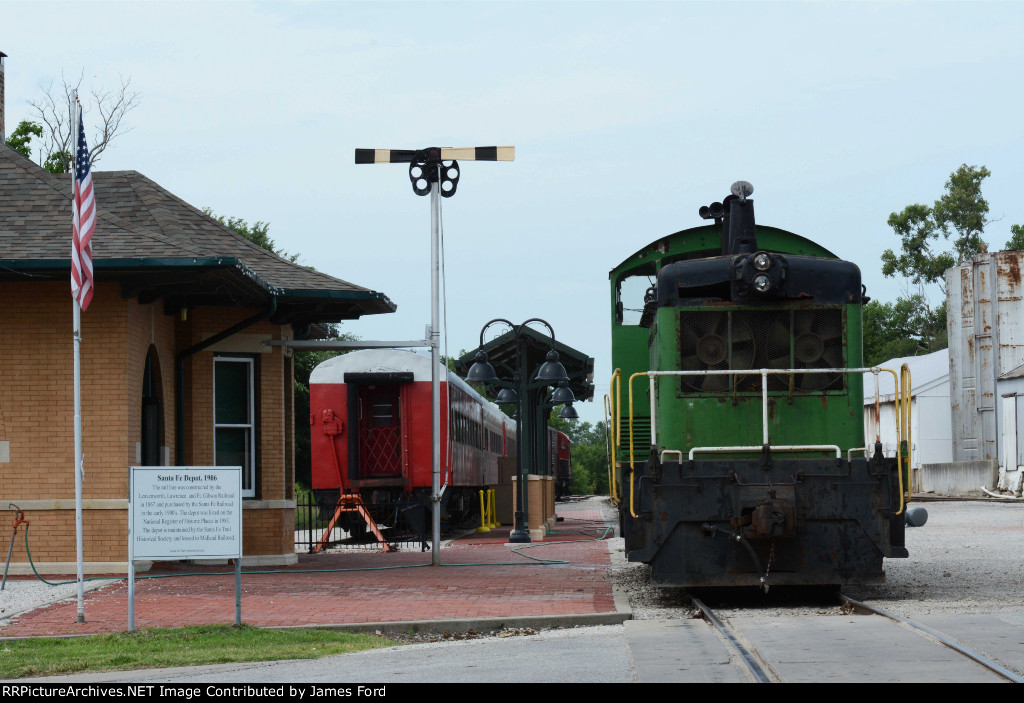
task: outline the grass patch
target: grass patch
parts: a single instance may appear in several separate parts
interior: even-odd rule
[[[238,629],[227,624],[176,628],[154,628],[122,633],[65,638],[35,638],[0,642],[0,678],[54,675],[82,672],[202,665],[207,664],[317,658],[394,645],[395,643],[381,636],[315,629],[273,630],[244,625]]]

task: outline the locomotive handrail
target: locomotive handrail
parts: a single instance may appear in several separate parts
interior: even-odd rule
[[[633,391],[632,382],[635,377],[647,375],[651,372],[639,372],[631,375],[628,381],[629,413],[629,446],[630,468],[630,513],[633,518],[640,517],[635,513],[634,506],[634,479],[635,475],[634,464],[633,399]],[[654,418],[652,415],[651,420],[651,427],[653,433],[654,430]],[[652,391],[651,396],[653,404],[654,393]],[[652,434],[652,444],[654,443]]]
[[[912,426],[911,419],[912,405],[911,372],[907,363],[903,363],[901,367],[900,380],[900,393],[902,424],[906,452],[907,486],[902,485],[903,476],[902,468],[900,472],[901,490],[901,503],[900,514],[905,509],[905,503],[909,500],[911,489],[910,475],[912,471]],[[903,448],[902,444],[899,454],[903,454]]]
[[[618,494],[615,479],[615,468],[617,464],[617,456],[618,450],[621,446],[621,379],[622,373],[621,368],[616,368],[612,375],[609,386],[609,412],[612,417],[608,427],[611,436],[610,481],[610,489],[613,493],[613,499],[618,503],[622,503]]]
[[[615,422],[613,434],[613,447],[618,449],[621,445],[621,379],[622,373],[620,368],[616,368],[612,375],[609,388],[609,393],[611,397],[611,412],[614,417]]]
[[[612,504],[617,507],[622,502],[618,499],[615,477],[615,450],[613,442],[611,424],[611,403],[610,394],[605,394],[604,399],[605,411],[606,459],[608,463],[608,470],[610,497]]]
[[[733,451],[744,452],[758,452],[763,451],[766,446],[771,450],[782,451],[834,451],[837,459],[841,459],[842,452],[838,445],[772,445],[768,445],[746,446],[727,446],[715,447],[711,446],[691,448],[688,455],[688,459],[692,461],[696,452],[729,452]],[[681,456],[682,452],[678,450],[666,450],[662,454],[669,452],[678,452]]]
[[[876,415],[880,427],[878,374],[886,370],[894,375],[894,396],[897,413],[896,423],[897,447],[901,447],[902,428],[906,426],[906,435],[909,435],[909,368],[904,364],[906,371],[906,384],[903,384],[892,369],[878,367],[815,369],[760,369],[762,384],[762,428],[763,446],[755,448],[761,450],[767,445],[770,449],[768,426],[768,390],[767,379],[769,374],[827,374],[873,373],[875,378]],[[629,413],[630,511],[633,518],[639,518],[634,509],[634,485],[635,469],[633,415],[633,380],[640,376],[647,376],[649,381],[650,411],[650,442],[652,446],[657,446],[655,377],[663,376],[729,375],[750,374],[752,369],[722,369],[695,371],[654,371],[638,372],[631,375],[628,381]],[[902,462],[902,451],[898,448],[896,452],[900,505],[897,515],[902,514],[905,508]],[[788,451],[809,450],[836,449],[837,457],[841,458],[841,451],[836,445],[786,445],[784,449]],[[751,451],[749,447],[718,447],[718,451]],[[776,449],[784,448],[776,445]]]

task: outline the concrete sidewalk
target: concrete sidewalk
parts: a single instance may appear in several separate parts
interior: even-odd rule
[[[242,572],[242,622],[262,627],[330,626],[351,630],[433,632],[499,629],[505,627],[546,627],[621,623],[630,617],[628,606],[616,604],[610,577],[609,542],[600,538],[614,534],[602,516],[600,498],[556,506],[561,521],[545,540],[528,545],[507,545],[508,527],[466,536],[442,548],[440,567],[431,566],[431,552],[342,552],[301,556],[296,566]],[[150,574],[203,573],[136,580],[135,625],[140,628],[235,622],[235,580],[230,568],[175,564],[158,564]],[[85,624],[76,623],[76,598],[16,615],[9,624],[0,626],[0,637],[89,634],[125,631],[128,627],[128,585],[123,579],[85,595]]]

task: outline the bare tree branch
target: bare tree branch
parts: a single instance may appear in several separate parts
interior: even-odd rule
[[[76,139],[72,132],[74,125],[74,101],[76,92],[82,100],[80,89],[84,76],[83,72],[75,82],[70,82],[62,76],[62,88],[55,91],[52,83],[43,89],[43,98],[29,102],[44,126],[45,135],[42,153],[42,165],[50,171],[69,173]],[[99,113],[100,121],[90,142],[90,166],[96,163],[102,154],[115,138],[130,131],[131,128],[123,126],[123,121],[128,112],[138,106],[141,94],[131,89],[131,81],[122,77],[120,87],[115,92],[91,88],[92,101],[89,105],[83,104],[83,118],[87,125],[90,121],[84,117],[94,109]]]

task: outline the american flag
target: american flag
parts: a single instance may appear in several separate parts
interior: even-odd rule
[[[78,105],[78,141],[75,162],[75,177],[73,189],[73,242],[71,258],[71,285],[73,297],[79,304],[83,312],[88,308],[93,296],[93,269],[91,239],[95,229],[96,211],[88,150],[80,105]]]

